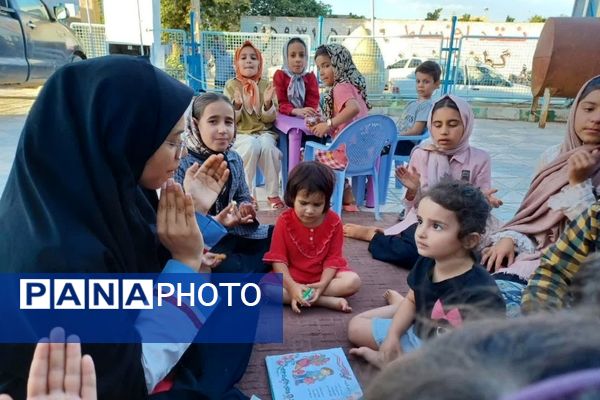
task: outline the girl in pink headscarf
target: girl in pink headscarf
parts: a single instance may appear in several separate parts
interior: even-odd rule
[[[539,265],[541,251],[556,241],[567,223],[589,207],[596,199],[595,192],[600,184],[600,119],[591,111],[600,99],[600,75],[585,83],[580,90],[571,109],[567,125],[568,129],[563,143],[549,148],[542,155],[538,170],[520,207],[513,218],[488,238],[490,246],[484,249],[482,263],[487,264],[488,270],[495,270],[510,275],[505,277],[524,284],[532,273]]]
[[[392,263],[410,270],[418,256],[414,242],[414,232],[417,220],[414,205],[421,191],[425,190],[446,176],[465,181],[482,190],[493,207],[497,207],[503,203],[492,195],[495,191],[491,189],[491,160],[488,153],[469,144],[469,139],[473,131],[474,115],[470,106],[465,100],[453,95],[446,95],[435,102],[428,119],[428,128],[431,133],[431,141],[426,141],[412,151],[409,165],[399,167],[396,171],[396,176],[407,189],[405,200],[406,217],[403,221],[388,230],[387,235],[379,228],[348,224],[343,227],[346,236],[370,242],[369,249],[373,258]]]

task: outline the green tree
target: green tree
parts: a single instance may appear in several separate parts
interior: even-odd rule
[[[243,14],[247,13],[250,7],[250,0],[202,0],[200,8],[201,30],[230,31],[238,31],[240,27],[240,19]],[[161,0],[161,21],[163,28],[189,30],[190,26],[190,21],[189,17],[191,6],[190,0]]]
[[[471,20],[471,15],[469,14],[463,14],[462,16],[458,18],[458,21],[467,22]]]
[[[161,10],[161,23],[163,28],[168,29],[179,29],[188,30],[190,22],[189,17],[190,9],[191,5],[189,0],[160,0]]]
[[[515,18],[510,16],[511,15],[507,15],[507,18],[506,16],[505,22],[514,22],[515,20]]]
[[[441,13],[443,9],[441,8],[437,8],[432,12],[428,12],[426,16],[425,20],[435,21],[439,20]]]
[[[251,0],[249,15],[275,16],[306,17],[330,16],[332,12],[330,4],[326,4],[319,0]]]
[[[542,23],[546,21],[546,18],[545,18],[541,16],[536,14],[537,15],[532,16],[528,21],[532,23]]]
[[[238,31],[240,27],[240,20],[242,15],[247,15],[251,5],[251,0],[202,0],[200,4],[201,20],[201,28],[204,30],[227,31]]]

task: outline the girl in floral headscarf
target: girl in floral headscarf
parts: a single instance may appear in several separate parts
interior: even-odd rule
[[[286,206],[279,196],[279,175],[281,168],[281,153],[277,147],[277,134],[271,131],[272,125],[276,117],[276,107],[273,100],[274,88],[267,80],[262,79],[263,61],[261,53],[250,41],[245,41],[241,47],[236,50],[234,60],[236,77],[227,81],[224,90],[224,94],[233,101],[236,126],[238,135],[233,146],[234,150],[242,157],[247,184],[254,196],[256,170],[258,165],[264,175],[268,201],[272,208],[279,209]]]
[[[328,135],[334,137],[347,125],[357,119],[365,117],[371,107],[367,100],[366,85],[364,77],[357,69],[347,48],[338,44],[329,44],[318,47],[315,54],[315,61],[319,70],[321,81],[329,88],[323,97],[322,106],[325,122],[314,125],[310,130],[317,136],[322,137]]]
[[[350,123],[368,115],[368,111],[371,107],[367,100],[366,85],[364,77],[357,69],[347,48],[338,44],[329,44],[318,47],[315,54],[315,61],[319,70],[320,80],[329,88],[322,98],[322,106],[324,121],[310,127],[311,132],[318,137],[330,136],[334,137]],[[350,185],[346,183],[344,192],[343,205],[344,211],[358,211]]]

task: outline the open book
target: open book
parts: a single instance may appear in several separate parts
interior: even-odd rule
[[[294,353],[266,357],[266,361],[273,400],[304,399],[349,400],[355,400],[361,398],[362,392],[342,348],[335,348],[299,353]]]

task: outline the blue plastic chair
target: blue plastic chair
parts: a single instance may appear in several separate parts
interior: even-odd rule
[[[398,143],[408,141],[412,142],[416,145],[418,145],[423,141],[430,137],[430,132],[426,129],[423,134],[419,135],[405,136],[398,136],[396,143],[392,147],[389,154],[382,157],[382,166],[380,169],[379,179],[380,184],[379,191],[379,197],[381,204],[385,204],[387,197],[388,187],[391,174],[392,159],[394,162],[394,167],[396,168],[401,165],[402,162],[409,162],[410,158],[410,155],[395,155],[395,149]],[[395,180],[395,188],[401,188],[402,186],[398,180]]]
[[[380,220],[379,208],[380,204],[379,197],[379,174],[377,161],[383,148],[387,145],[394,145],[396,141],[396,127],[392,119],[383,115],[371,115],[353,122],[337,135],[335,139],[328,145],[324,145],[314,142],[306,142],[305,147],[304,160],[314,160],[314,149],[335,150],[342,144],[346,144],[346,151],[349,161],[346,171],[334,171],[336,175],[336,184],[332,198],[332,209],[341,216],[345,177],[353,177],[353,191],[359,205],[364,198],[366,178],[370,176],[372,180],[375,204],[375,219]]]

